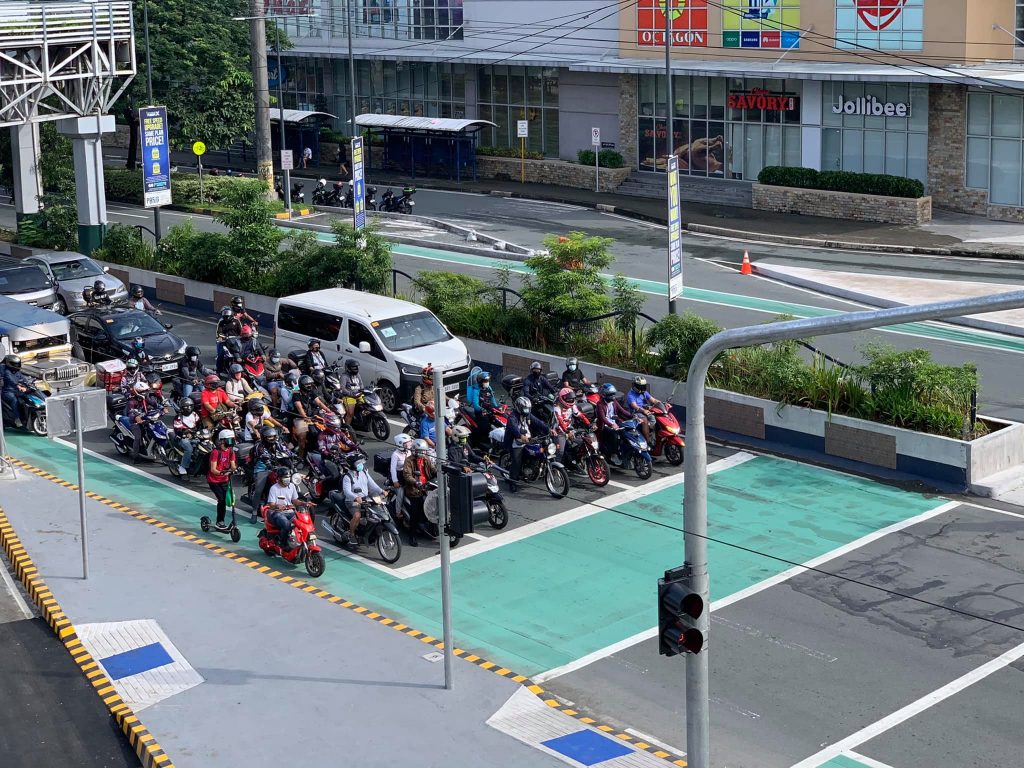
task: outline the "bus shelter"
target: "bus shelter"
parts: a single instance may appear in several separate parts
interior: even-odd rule
[[[444,177],[461,181],[463,174],[476,180],[476,158],[475,149],[478,133],[485,126],[495,126],[487,120],[404,116],[368,113],[356,116],[356,125],[370,134],[371,151],[367,153],[367,169],[376,161],[380,170],[396,171],[413,177],[420,176]],[[380,151],[375,159],[373,149],[378,147]]]
[[[308,147],[312,153],[312,165],[321,165],[320,148],[320,128],[329,119],[335,118],[335,116],[325,112],[299,110],[295,109],[283,109],[285,128],[285,149],[292,150],[295,167],[300,167],[304,149]],[[279,125],[282,110],[272,106],[269,110],[271,123],[273,123],[271,134],[272,145],[275,156],[279,158],[280,142],[280,130]],[[336,158],[326,158],[328,163],[333,163]]]

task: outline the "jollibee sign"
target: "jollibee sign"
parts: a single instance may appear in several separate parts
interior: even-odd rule
[[[897,117],[905,118],[910,116],[910,104],[902,102],[882,102],[873,96],[860,97],[855,99],[846,100],[840,95],[838,104],[833,104],[832,109],[834,114]]]
[[[869,29],[877,31],[883,30],[890,26],[899,17],[908,1],[906,0],[855,0],[858,16]]]

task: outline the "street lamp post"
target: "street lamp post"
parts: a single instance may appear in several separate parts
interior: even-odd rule
[[[143,22],[144,28],[145,50],[147,77],[147,98],[149,106],[153,106],[154,97],[153,95],[152,72],[149,30],[148,7],[148,0],[144,0],[144,15]],[[160,206],[153,206],[154,226],[154,234],[156,242],[159,243],[161,236]]]
[[[280,148],[282,161],[283,183],[283,192],[286,211],[290,219],[291,213],[291,203],[290,170],[284,168],[283,155],[286,140],[283,98],[283,73],[281,55],[280,26],[275,22],[275,41],[277,64],[277,80]]]
[[[351,4],[351,0],[346,0],[345,6],[346,10],[347,51],[350,82],[350,109],[351,113],[350,136],[354,138],[358,135],[358,130],[356,124],[356,77],[354,69],[354,62],[351,27],[353,19]]]

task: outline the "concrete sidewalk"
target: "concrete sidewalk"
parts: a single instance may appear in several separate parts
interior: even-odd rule
[[[156,644],[197,673],[203,681],[180,691],[146,707],[140,717],[179,768],[287,765],[299,759],[308,764],[375,766],[550,766],[562,764],[552,755],[533,749],[485,724],[521,686],[482,668],[455,660],[455,690],[444,691],[442,665],[425,658],[434,648],[318,597],[315,584],[302,589],[265,576],[184,538],[178,538],[92,500],[89,504],[90,579],[82,581],[77,496],[64,487],[22,471],[20,480],[4,484],[6,513],[54,595],[83,638],[124,625],[110,623],[151,619],[166,640],[103,659],[102,652],[92,651],[115,680],[114,661],[125,669],[121,680],[144,676],[150,655],[141,660],[134,657]]]
[[[682,215],[685,227],[694,232],[764,242],[859,250],[1024,259],[1024,225],[937,210],[933,222],[923,226],[904,226],[778,213],[684,201]],[[503,180],[453,180],[403,176],[371,169],[369,174],[377,187],[413,185],[425,189],[438,189],[518,197],[599,208],[609,212],[662,224],[666,223],[667,214],[664,200],[543,184],[525,184]],[[204,167],[231,168],[250,174],[255,166],[234,155],[229,163],[224,153],[212,153]],[[291,171],[296,178],[338,178],[337,167],[332,164]],[[172,158],[182,169],[195,168],[195,157],[187,153],[172,153]],[[124,149],[106,147],[106,156],[124,156]]]

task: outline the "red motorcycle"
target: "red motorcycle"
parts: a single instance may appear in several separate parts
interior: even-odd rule
[[[655,436],[654,445],[650,454],[655,457],[661,456],[663,452],[670,465],[679,466],[684,460],[683,451],[685,444],[678,421],[671,411],[669,404],[659,407],[651,406],[650,411],[654,421],[653,427]]]
[[[600,487],[606,486],[610,479],[610,471],[606,460],[602,454],[593,427],[589,429],[580,429],[574,430],[572,438],[568,440],[566,447],[567,458],[586,470],[588,477],[595,486]]]
[[[298,502],[287,549],[282,547],[279,542],[280,531],[267,517],[269,506],[261,507],[265,527],[259,532],[259,546],[268,556],[279,556],[289,563],[296,564],[304,563],[308,575],[315,578],[321,576],[325,569],[325,561],[320,547],[317,543],[314,521],[310,511],[313,505],[305,502]]]

